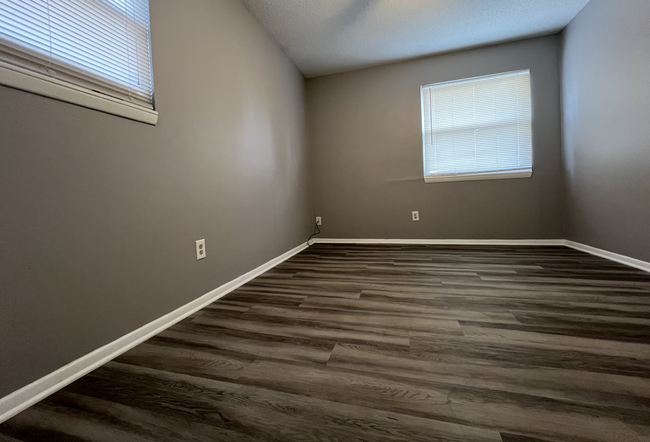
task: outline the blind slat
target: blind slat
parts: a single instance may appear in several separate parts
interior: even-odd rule
[[[151,59],[148,0],[27,0],[23,1],[9,0],[0,0],[0,60],[71,82],[83,87],[88,87],[118,98],[138,103],[144,101],[146,107],[153,108],[153,88]],[[17,55],[16,50],[24,47],[24,61]]]
[[[526,70],[516,72],[428,85],[422,88],[422,110],[425,177],[437,177],[484,174],[495,172],[512,172],[532,171],[532,122],[530,72]]]

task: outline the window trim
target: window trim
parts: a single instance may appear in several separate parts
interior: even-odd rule
[[[158,112],[115,98],[51,77],[1,61],[0,62],[0,84],[6,86],[77,105],[156,126],[158,118]]]
[[[532,169],[528,170],[522,171],[505,171],[487,172],[459,174],[455,175],[433,176],[424,176],[425,183],[446,182],[472,181],[487,180],[500,180],[505,179],[530,178],[533,174]]]
[[[463,79],[445,81],[436,83],[430,83],[420,86],[421,121],[422,133],[422,149],[423,171],[423,178],[426,184],[432,183],[449,182],[476,181],[530,178],[533,174],[534,160],[534,145],[532,150],[533,156],[530,168],[510,170],[502,170],[482,172],[466,172],[454,174],[438,175],[428,175],[426,165],[426,137],[424,115],[424,90],[435,85],[444,85],[456,83],[460,83],[464,81],[472,81],[502,75],[513,74],[521,72],[528,72],[530,76],[531,110],[531,143],[534,139],[534,128],[532,124],[534,120],[534,99],[532,91],[532,68],[522,69],[498,73],[482,75]]]

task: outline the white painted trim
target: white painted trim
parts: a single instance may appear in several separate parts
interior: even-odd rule
[[[66,102],[153,125],[156,125],[158,118],[158,112],[115,98],[105,95],[44,75],[0,61],[0,84]]]
[[[173,325],[267,271],[307,248],[308,244],[304,243],[233,280],[217,288],[195,300],[92,352],[16,391],[5,397],[0,399],[0,424],[34,404],[66,386],[86,374]]]
[[[538,239],[516,240],[484,239],[343,239],[315,238],[313,243],[332,244],[393,244],[416,245],[517,245],[540,246],[552,246],[565,245],[565,240],[561,239]]]
[[[565,245],[574,249],[617,262],[635,268],[648,272],[650,272],[650,262],[640,260],[623,255],[601,249],[587,245],[568,240],[565,240]]]
[[[479,173],[460,174],[452,175],[425,175],[424,179],[425,183],[455,182],[464,181],[472,181],[495,180],[529,178],[533,175],[532,168],[531,170],[522,172],[509,172],[505,171],[501,172]]]

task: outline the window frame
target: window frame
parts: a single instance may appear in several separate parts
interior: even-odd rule
[[[158,114],[155,104],[155,98],[152,91],[152,109],[105,94],[92,89],[94,81],[97,81],[97,89],[101,89],[101,80],[92,80],[91,74],[86,78],[82,73],[76,74],[78,80],[66,76],[66,80],[47,75],[30,68],[30,61],[36,58],[29,48],[24,48],[17,44],[6,46],[0,43],[0,52],[16,53],[17,57],[12,56],[7,61],[0,59],[0,85],[20,90],[80,106],[156,126],[158,119]],[[22,57],[27,61],[24,63],[19,62]],[[151,61],[151,71],[153,71],[153,61]],[[151,40],[151,31],[149,27],[149,35]],[[61,69],[65,69],[64,63]]]
[[[533,126],[534,116],[534,101],[532,83],[532,70],[528,68],[522,69],[453,80],[434,83],[430,83],[420,86],[421,116],[423,176],[425,183],[455,182],[470,181],[497,180],[510,179],[529,178],[533,176],[534,160],[534,130]],[[426,141],[424,91],[435,86],[465,82],[511,74],[523,73],[527,71],[529,75],[530,87],[531,125],[531,163],[530,170],[512,169],[504,169],[492,171],[478,172],[463,172],[455,174],[435,175],[431,175],[427,173],[426,151],[427,146]]]

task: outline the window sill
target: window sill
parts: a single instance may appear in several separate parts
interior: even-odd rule
[[[498,172],[474,174],[434,176],[424,176],[425,183],[452,182],[465,181],[494,180],[524,178],[528,178],[532,176],[532,170],[527,171],[507,172]]]
[[[156,125],[158,118],[158,112],[92,91],[34,72],[0,61],[0,84],[69,103],[153,125]]]

